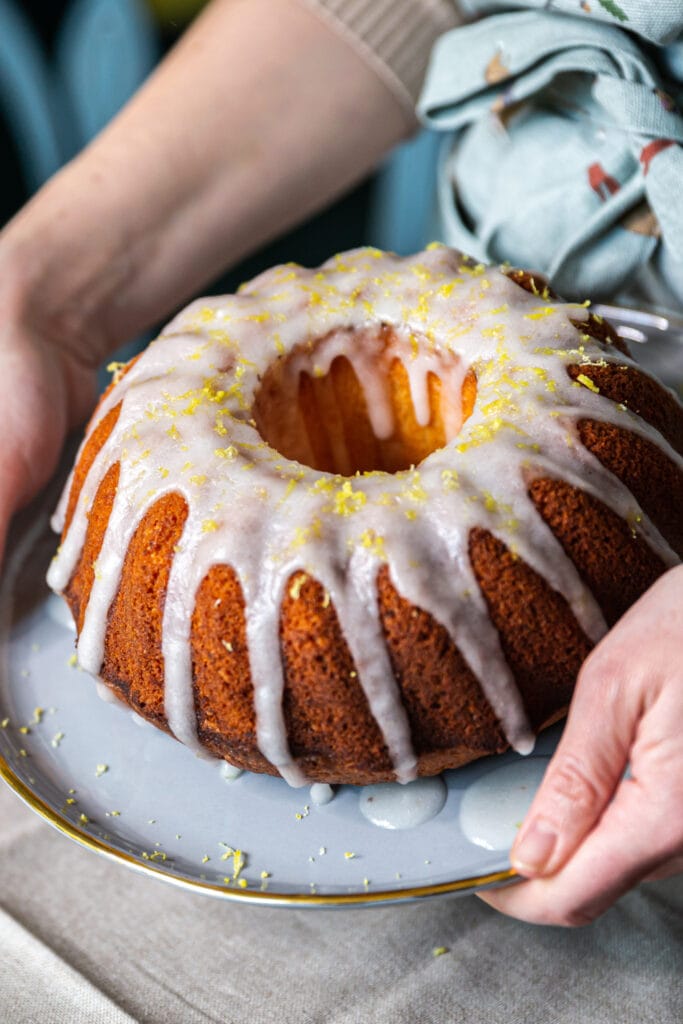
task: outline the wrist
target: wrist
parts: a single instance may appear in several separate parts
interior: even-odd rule
[[[103,315],[115,284],[115,264],[105,240],[93,227],[77,167],[69,164],[45,186],[7,225],[0,234],[0,307],[4,320],[21,326],[43,341],[85,366],[97,366],[117,339],[107,339],[104,328],[107,318]]]

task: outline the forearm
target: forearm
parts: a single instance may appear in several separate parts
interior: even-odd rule
[[[295,0],[215,0],[125,110],[78,158],[57,175],[8,226],[0,242],[0,275],[13,280],[15,300],[38,328],[69,347],[88,345],[87,358],[95,363],[124,339],[160,319],[243,254],[313,211],[360,177],[412,127],[410,116],[386,86],[341,37]]]

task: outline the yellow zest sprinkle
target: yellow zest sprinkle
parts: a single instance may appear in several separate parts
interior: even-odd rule
[[[198,486],[202,486],[206,481],[207,477],[203,474],[195,474],[189,478],[189,482],[194,485]]]
[[[456,470],[450,469],[444,469],[441,474],[441,478],[444,491],[450,491],[456,489],[459,485],[458,474]]]
[[[31,731],[29,727],[27,726],[21,726],[18,731],[23,735],[29,735]]]
[[[466,264],[461,264],[458,269],[460,273],[463,273],[469,276],[476,277],[481,276],[485,271],[485,264],[479,263],[473,266]]]
[[[217,457],[230,460],[231,461],[237,457],[238,451],[234,445],[228,445],[227,447],[214,449],[214,453]]]
[[[264,870],[260,872],[260,878],[262,879],[266,879],[271,877],[271,873],[265,870]]]
[[[481,335],[484,337],[490,337],[497,341],[502,342],[505,336],[505,328],[502,323],[490,328],[486,328],[481,331]]]
[[[325,589],[322,602],[322,608],[327,608],[330,603],[330,596],[329,592]]]
[[[387,557],[384,544],[384,538],[371,529],[366,529],[360,536],[361,545],[365,548],[370,550],[376,557],[385,561]]]
[[[344,858],[348,860],[356,857],[356,852],[347,851],[345,852],[344,853]]]
[[[576,379],[576,381],[593,392],[595,393],[599,393],[599,387],[589,378],[583,374],[579,374]]]
[[[233,653],[233,645],[230,641],[222,640],[221,642],[222,644],[229,653]]]
[[[109,771],[109,766],[105,764],[97,764],[95,774],[98,778],[100,777]]]
[[[283,495],[280,501],[281,504],[289,498],[296,487],[299,481],[300,477],[298,478],[291,478],[288,482],[287,486]]]
[[[542,307],[535,307],[534,311],[524,315],[524,319],[539,320],[552,315],[556,312],[556,306],[544,306]]]
[[[202,530],[204,533],[215,532],[218,528],[217,522],[213,519],[207,519],[202,522]]]
[[[334,489],[334,483],[329,479],[325,477],[319,477],[310,489],[310,494],[331,493]]]
[[[310,539],[321,535],[322,525],[321,520],[316,517],[308,527],[295,527],[294,534],[294,538],[290,546],[291,548],[296,549],[308,543]]]
[[[306,573],[301,572],[296,574],[289,588],[289,594],[292,599],[298,600],[300,596],[301,590],[308,578]]]
[[[23,748],[22,747],[19,751],[19,756],[26,758],[28,755],[27,751]]]
[[[58,748],[65,735],[63,732],[57,732],[51,741],[51,745],[54,749]]]
[[[411,267],[413,274],[423,281],[430,281],[432,278],[432,274],[430,270],[425,266],[420,264],[416,264]]]
[[[37,707],[34,709],[32,723],[35,724],[40,724],[45,713],[43,707]]]
[[[346,516],[352,515],[365,505],[367,499],[366,495],[362,490],[354,491],[350,480],[346,480],[342,486],[336,493],[334,499],[334,506],[333,510],[337,515]]]
[[[125,368],[127,364],[124,362],[112,361],[107,365],[106,369],[108,373],[112,374],[113,378],[113,383],[117,383],[122,376],[122,372]]]
[[[235,850],[233,853],[233,879],[237,879],[239,876],[246,862],[245,858],[241,850]]]
[[[10,723],[10,719],[8,718],[4,718],[0,723],[0,728],[5,729],[7,728]]]
[[[201,863],[206,863],[210,861],[210,857],[208,854],[204,854],[201,860]]]
[[[449,952],[448,948],[444,946],[440,946],[434,948],[432,952],[433,957],[437,958]]]
[[[120,810],[113,810],[109,812],[106,812],[106,816],[115,817],[117,817],[121,815],[121,814]]]
[[[79,816],[79,822],[84,825],[89,823],[89,819],[85,813],[81,813]]]
[[[405,510],[405,517],[411,521],[417,519],[417,514],[416,510],[412,509],[407,509],[409,510]]]

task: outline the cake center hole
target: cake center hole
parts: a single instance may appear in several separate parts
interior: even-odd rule
[[[263,439],[285,457],[322,471],[348,476],[372,470],[396,472],[417,464],[454,437],[472,411],[476,395],[476,379],[472,371],[465,369],[456,356],[435,352],[427,338],[386,325],[370,328],[337,330],[316,341],[298,347],[271,364],[262,379],[254,403],[254,420]]]

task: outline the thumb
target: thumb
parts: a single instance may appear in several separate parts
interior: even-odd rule
[[[612,656],[614,641],[611,633],[586,662],[578,680],[564,733],[509,855],[516,872],[527,877],[551,876],[566,863],[595,826],[609,804],[625,771],[639,718],[639,704],[634,686],[629,688],[625,664],[618,651]]]
[[[678,677],[678,658],[683,618],[681,603],[683,566],[665,574],[620,620],[588,658],[579,675],[564,733],[511,852],[511,861],[517,872],[528,877],[551,876],[567,862],[606,811],[631,758],[642,776],[643,768],[652,769],[652,749],[664,749],[660,742],[648,744],[648,737],[663,738],[673,727],[662,720],[663,710],[681,691],[671,673]],[[663,702],[659,699],[664,689],[670,696]],[[678,713],[669,709],[674,721]],[[641,742],[635,743],[640,732]]]
[[[671,874],[679,868],[683,857],[683,753],[680,742],[683,719],[683,692],[680,657],[683,628],[683,565],[669,571],[632,607],[589,657],[580,675],[565,732],[511,852],[512,864],[528,881],[481,895],[490,906],[521,919],[538,923],[572,925],[587,923],[613,903],[620,895],[643,878]],[[623,779],[627,759],[631,765],[630,778]]]

